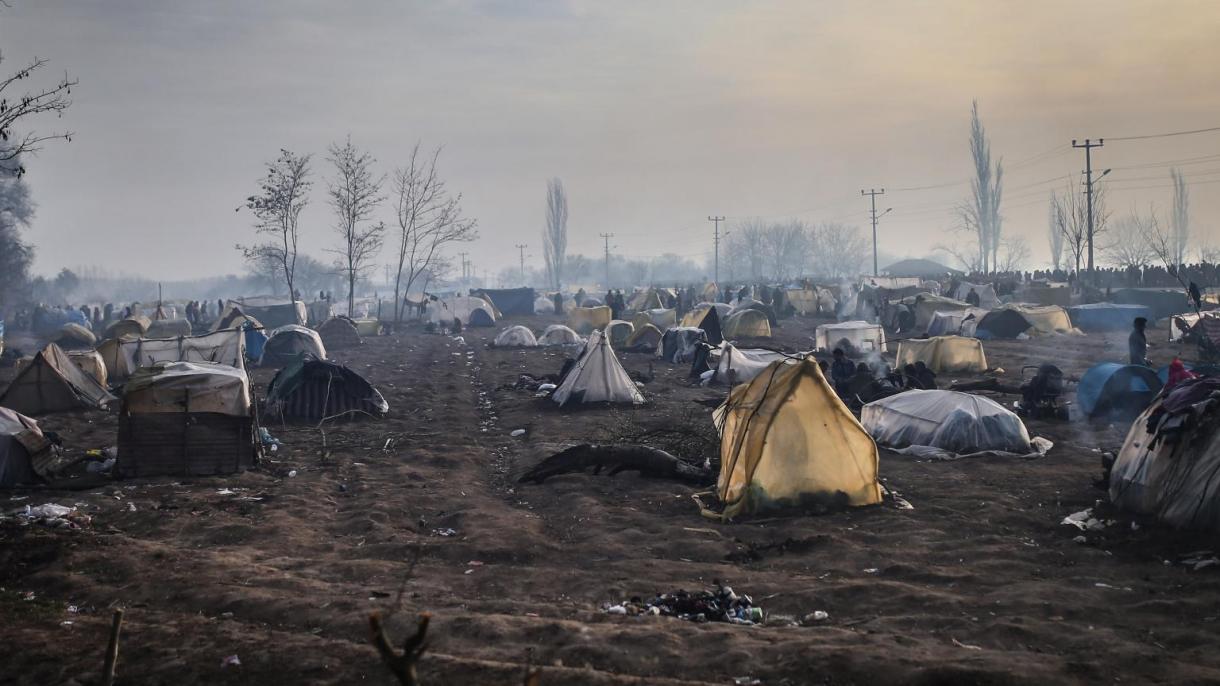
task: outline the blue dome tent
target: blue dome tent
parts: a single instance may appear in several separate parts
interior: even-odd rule
[[[1155,371],[1148,367],[1108,362],[1104,362],[1091,367],[1081,378],[1077,388],[1077,402],[1086,417],[1106,416],[1129,419],[1134,418],[1150,404],[1162,387]]]

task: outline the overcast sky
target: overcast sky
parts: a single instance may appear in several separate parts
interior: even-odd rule
[[[1047,194],[1083,169],[1083,153],[1070,148],[1071,138],[1121,137],[1220,126],[1220,2],[1061,2],[828,2],[451,0],[446,2],[250,0],[13,0],[0,15],[0,44],[8,69],[36,55],[52,59],[48,81],[65,70],[81,81],[64,119],[38,122],[41,129],[66,128],[77,133],[71,144],[52,144],[26,166],[40,213],[28,237],[37,244],[39,272],[92,263],[165,280],[242,271],[234,243],[250,241],[250,214],[236,211],[281,147],[316,154],[319,181],[331,174],[324,163],[326,145],[347,135],[374,154],[385,173],[402,164],[412,144],[444,145],[443,173],[481,225],[482,238],[469,249],[479,272],[516,264],[515,243],[526,243],[539,264],[546,179],[562,177],[570,195],[570,252],[600,254],[599,232],[615,232],[616,252],[638,257],[673,252],[701,259],[711,248],[709,214],[867,223],[865,187],[885,187],[882,250],[890,254],[922,256],[934,245],[955,242],[953,206],[967,195],[969,103],[976,97],[996,154],[1008,165],[1005,233],[1026,237],[1038,263],[1047,260]],[[1220,133],[1109,143],[1095,154],[1097,167],[1112,167],[1111,206],[1117,212],[1168,206],[1168,166],[1137,166],[1220,154]],[[1195,231],[1217,246],[1219,158],[1186,163]],[[335,242],[320,183],[304,220],[304,251],[319,257]],[[955,183],[917,192],[896,189]]]

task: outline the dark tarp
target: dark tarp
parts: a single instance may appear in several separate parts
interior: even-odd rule
[[[709,345],[718,346],[724,341],[720,319],[717,310],[715,306],[711,306],[697,327],[701,329],[705,332]]]
[[[343,316],[333,316],[316,328],[327,350],[342,350],[357,347],[363,343],[356,325],[350,318]]]
[[[491,314],[481,307],[472,310],[469,317],[468,326],[473,327],[489,327],[494,326],[495,322]]]
[[[347,367],[327,361],[303,360],[289,365],[276,374],[267,391],[267,413],[288,420],[316,422],[325,418],[365,415],[383,417],[388,410],[388,405],[381,394],[365,379]]]
[[[1143,305],[1149,308],[1152,319],[1161,319],[1176,314],[1180,314],[1193,311],[1186,292],[1182,289],[1130,288],[1113,291],[1111,301],[1118,304],[1132,304]]]
[[[1118,331],[1132,329],[1133,321],[1136,317],[1152,318],[1151,311],[1146,305],[1107,303],[1096,303],[1071,307],[1067,310],[1074,326],[1086,332],[1111,331]]]
[[[513,289],[475,289],[470,294],[476,297],[485,297],[504,315],[535,315],[534,307],[536,298],[535,289],[526,287]]]
[[[1015,338],[1029,329],[1032,325],[1020,312],[1010,309],[1001,309],[990,312],[982,317],[976,328],[976,334],[980,338],[995,338],[1008,339]]]

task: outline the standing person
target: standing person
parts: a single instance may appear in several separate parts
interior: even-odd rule
[[[841,397],[845,397],[849,389],[850,382],[855,373],[856,369],[855,365],[847,358],[844,352],[841,348],[835,348],[833,352],[833,361],[831,364],[831,378],[837,394]]]
[[[563,315],[563,297],[561,292],[557,292],[553,295],[554,311],[556,315]]]
[[[1129,355],[1129,363],[1133,365],[1152,366],[1147,359],[1147,342],[1145,333],[1145,329],[1147,321],[1145,317],[1136,317],[1133,322],[1133,329],[1128,339]]]
[[[219,299],[217,301],[217,317],[220,317],[224,310],[223,300]]]

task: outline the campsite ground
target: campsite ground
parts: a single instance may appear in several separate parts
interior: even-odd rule
[[[1098,448],[1116,449],[1126,428],[1084,423],[1031,422],[1030,431],[1055,440],[1055,448],[1042,459],[922,462],[883,452],[880,476],[915,507],[879,506],[820,516],[784,516],[724,525],[701,518],[687,485],[626,475],[561,475],[541,485],[517,485],[513,477],[557,447],[634,427],[662,427],[707,420],[708,408],[692,402],[724,391],[687,387],[684,371],[657,364],[645,391],[652,404],[638,409],[560,411],[512,385],[520,374],[558,372],[564,355],[554,350],[489,350],[492,329],[452,337],[415,333],[371,339],[359,349],[333,355],[378,384],[392,407],[388,419],[333,428],[325,436],[307,427],[269,427],[285,444],[262,468],[232,478],[133,480],[77,491],[31,490],[0,494],[0,510],[42,502],[77,503],[93,516],[90,528],[74,531],[0,525],[0,637],[6,648],[0,683],[97,683],[112,607],[126,607],[118,683],[392,683],[367,640],[367,614],[380,609],[396,637],[405,635],[419,611],[432,612],[431,646],[421,665],[423,683],[520,683],[527,655],[543,667],[542,684],[727,683],[749,675],[764,684],[933,683],[1199,682],[1220,680],[1220,569],[1176,565],[1182,554],[1215,545],[1209,537],[1175,533],[1125,517],[1080,544],[1062,518],[1105,497],[1091,482],[1100,473]],[[775,619],[772,626],[752,627],[606,615],[601,604],[676,589],[703,588],[718,579],[751,596]],[[987,343],[988,360],[1014,382],[1022,365],[1053,361],[1075,376],[1096,361],[1123,358],[1125,334]],[[113,445],[117,420],[101,412],[46,417],[42,422],[77,450]],[[785,321],[777,342],[806,349],[815,320]],[[817,610],[830,616],[814,626],[782,625]],[[627,368],[648,374],[649,356],[625,355]],[[1153,361],[1166,363],[1175,348],[1157,346]],[[258,370],[260,393],[271,373]],[[548,317],[522,322],[539,329]],[[242,664],[221,668],[231,654]]]

